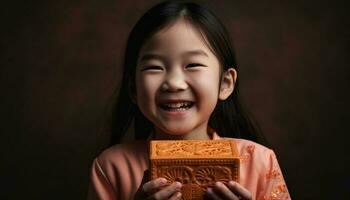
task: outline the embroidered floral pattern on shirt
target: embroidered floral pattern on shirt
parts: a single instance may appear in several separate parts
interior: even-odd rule
[[[247,152],[251,154],[253,153],[255,149],[255,145],[248,145],[246,148]]]
[[[245,152],[248,152],[246,153],[242,153],[242,155],[240,157],[240,161],[243,163],[248,161],[249,159],[250,161],[251,155],[254,151],[255,149],[255,145],[249,145],[245,147]]]
[[[244,154],[246,155],[241,155],[240,158],[241,163],[247,162],[250,158],[250,155],[248,154]]]
[[[275,170],[277,169],[273,170],[272,170],[266,173],[266,175],[265,175],[267,180],[274,179],[281,179],[282,177],[281,172],[280,174],[279,170]]]
[[[288,195],[286,196],[282,194],[286,194],[288,192],[287,189],[286,185],[285,184],[281,184],[276,186],[272,189],[270,196],[270,197],[265,196],[264,195],[263,200],[288,200],[290,199]]]
[[[271,192],[271,197],[276,198],[282,193],[286,193],[287,191],[286,185],[284,184],[279,185],[275,186]]]
[[[276,159],[275,155],[272,150],[270,157],[273,161],[272,166],[268,168],[265,172],[266,190],[263,197],[262,196],[262,200],[290,200],[290,196],[285,182],[281,171],[279,167],[278,163],[276,163]]]

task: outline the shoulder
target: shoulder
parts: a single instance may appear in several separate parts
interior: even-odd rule
[[[96,159],[96,160],[101,166],[102,167],[107,167],[108,165],[112,165],[116,166],[121,164],[123,161],[134,160],[143,160],[144,157],[147,157],[148,149],[148,141],[141,140],[139,141],[135,141],[127,143],[119,144],[114,145],[104,150]]]
[[[265,146],[260,144],[246,139],[232,138],[221,138],[227,140],[231,140],[235,141],[238,151],[242,153],[245,152],[251,152],[249,153],[258,152],[264,154],[269,154],[274,151],[271,149]]]
[[[266,166],[270,164],[272,160],[276,158],[275,154],[273,150],[265,146],[255,142],[248,140],[244,139],[232,138],[222,138],[225,139],[234,140],[236,144],[240,157],[242,163],[251,164],[255,164],[259,163],[259,165]]]
[[[234,139],[236,143],[238,149],[239,148],[242,152],[244,151],[260,153],[265,154],[270,154],[272,150],[272,149],[269,148],[265,146],[255,142],[248,140],[244,139],[240,139],[234,138]]]
[[[142,140],[137,140],[139,141],[134,141],[126,143],[116,144],[106,149],[101,153],[99,157],[107,158],[108,157],[113,156],[117,154],[119,155],[124,154],[132,154],[142,149],[147,149],[148,143],[148,141]]]
[[[144,172],[148,166],[148,141],[137,141],[133,142],[113,145],[105,150],[94,160],[91,175],[92,184],[94,187],[94,191],[108,199],[132,199],[132,195],[138,187],[141,182]]]

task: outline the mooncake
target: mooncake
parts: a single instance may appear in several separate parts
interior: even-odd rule
[[[152,140],[150,143],[150,175],[151,179],[162,177],[166,178],[169,184],[175,181],[181,182],[183,186],[181,190],[183,200],[202,200],[204,197],[204,190],[209,187],[211,187],[218,181],[225,183],[231,180],[239,182],[239,155],[234,140]]]

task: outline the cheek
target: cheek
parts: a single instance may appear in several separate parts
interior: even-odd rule
[[[199,92],[205,94],[208,96],[213,96],[218,95],[219,87],[219,77],[218,72],[217,72],[213,70],[207,70],[209,71],[205,71],[193,78],[193,82],[194,80],[196,87],[201,91]]]
[[[218,72],[212,71],[206,71],[208,72],[203,72],[202,74],[197,76],[193,79],[195,87],[196,87],[195,91],[196,91],[197,98],[199,98],[201,104],[199,105],[203,108],[205,107],[210,111],[215,108],[218,99],[219,85],[219,77]]]
[[[143,106],[147,104],[151,104],[155,102],[155,96],[158,89],[159,81],[157,78],[150,76],[138,76],[136,80],[136,88],[137,98],[137,102],[139,106]]]

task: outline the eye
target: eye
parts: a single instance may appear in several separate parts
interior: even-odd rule
[[[163,70],[163,68],[159,66],[145,66],[147,67],[143,67],[141,71],[147,71],[145,70],[149,71],[147,70],[154,71],[158,71]]]
[[[201,67],[205,67],[205,65],[198,63],[193,63],[189,64],[185,67],[188,68]]]

